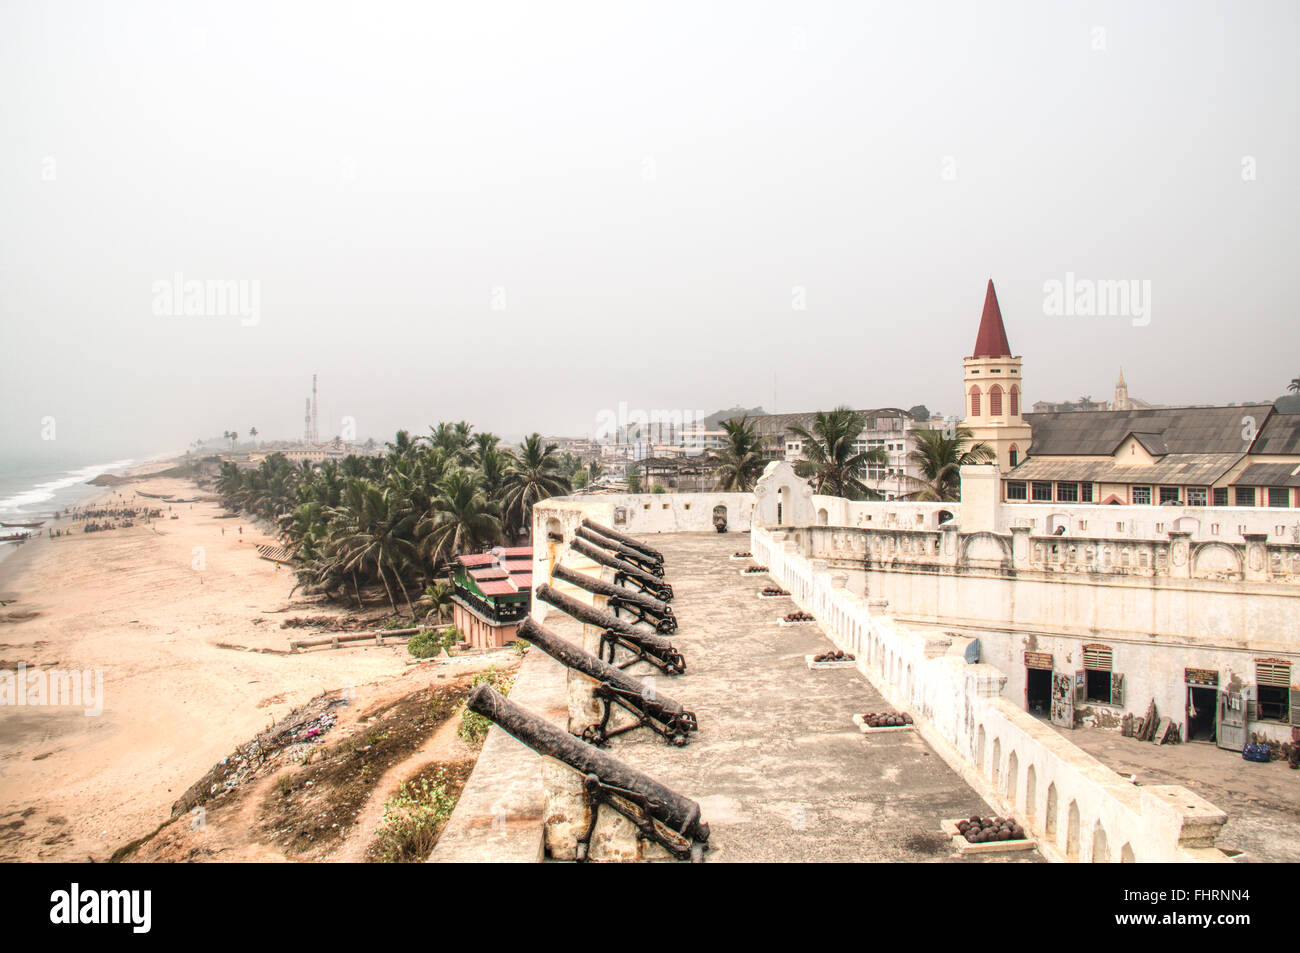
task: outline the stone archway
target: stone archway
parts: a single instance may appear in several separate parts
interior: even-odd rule
[[[1092,855],[1092,863],[1109,863],[1110,859],[1107,835],[1100,821],[1095,824],[1093,836]]]
[[[1066,848],[1067,859],[1074,861],[1079,860],[1080,842],[1080,811],[1076,800],[1072,800],[1069,805],[1067,817]]]

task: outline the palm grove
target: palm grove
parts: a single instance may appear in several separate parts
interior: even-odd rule
[[[455,556],[500,544],[524,541],[529,537],[532,505],[541,500],[567,493],[593,475],[580,461],[532,433],[516,448],[504,448],[495,434],[477,433],[464,422],[439,424],[420,438],[400,430],[381,457],[349,456],[336,463],[292,465],[283,454],[271,453],[254,469],[223,463],[216,485],[224,506],[276,524],[295,558],[298,582],[308,593],[349,594],[362,606],[365,588],[379,586],[396,614],[402,604],[414,617],[416,601],[445,603],[445,586],[426,587],[447,573]]]

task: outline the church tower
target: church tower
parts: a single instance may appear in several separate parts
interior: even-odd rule
[[[1126,384],[1121,367],[1119,376],[1114,393],[1114,398],[1110,410],[1128,410],[1132,409],[1129,399]]]
[[[973,355],[964,359],[965,417],[962,426],[970,430],[972,444],[983,442],[994,450],[1000,471],[1006,473],[1025,459],[1030,445],[1031,431],[1023,419],[1024,395],[1021,374],[1021,358],[1011,354],[993,283],[990,278]]]

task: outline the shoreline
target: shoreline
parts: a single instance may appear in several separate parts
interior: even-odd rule
[[[256,544],[273,541],[244,517],[227,518],[217,502],[161,504],[164,518],[126,528],[54,538],[42,533],[0,563],[0,667],[103,673],[103,714],[89,718],[74,706],[19,707],[0,704],[0,860],[105,860],[121,845],[152,830],[169,816],[173,802],[213,765],[274,720],[323,691],[381,681],[410,671],[405,646],[370,646],[289,656],[261,651],[283,648],[297,631],[279,625],[291,615],[340,614],[341,608],[289,598],[295,576],[256,555]],[[199,489],[191,479],[150,475],[174,465],[175,457],[128,468],[126,484],[88,488],[78,506],[122,498],[127,505],[139,489],[189,498]]]
[[[14,568],[21,554],[49,541],[48,531],[54,528],[61,528],[59,524],[63,522],[62,509],[55,507],[51,510],[60,514],[57,519],[52,515],[42,517],[36,513],[28,514],[35,518],[44,518],[44,524],[39,535],[20,544],[0,542],[0,594],[5,585],[13,581],[20,570]],[[169,453],[121,468],[120,478],[127,482],[142,478],[147,478],[149,474],[174,467],[186,458],[183,452],[179,454]],[[110,498],[114,487],[107,485],[96,485],[92,481],[105,475],[120,476],[107,468],[99,474],[75,486],[83,487],[85,492],[80,493],[71,503],[63,504],[67,507],[81,508],[105,501]]]

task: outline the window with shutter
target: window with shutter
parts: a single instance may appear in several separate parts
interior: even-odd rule
[[[1259,685],[1290,688],[1291,684],[1291,662],[1278,659],[1256,659],[1256,680]]]
[[[1083,645],[1084,668],[1101,671],[1112,671],[1113,656],[1111,647],[1098,644]]]
[[[1258,720],[1275,721],[1290,723],[1292,707],[1291,700],[1291,662],[1280,659],[1256,659],[1257,695],[1256,716]]]

